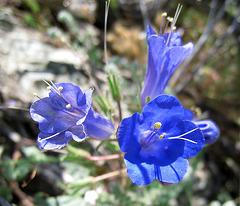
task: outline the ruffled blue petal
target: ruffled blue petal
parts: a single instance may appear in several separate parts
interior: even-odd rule
[[[110,137],[113,134],[114,130],[114,126],[112,122],[108,119],[100,114],[96,112],[92,109],[90,109],[86,118],[83,124],[85,128],[87,135],[87,136],[98,139],[106,139]]]
[[[201,121],[195,121],[194,123],[199,127],[203,134],[205,138],[205,143],[207,144],[211,144],[216,141],[216,140],[219,136],[220,132],[218,127],[217,126],[213,121],[209,120],[203,120]]]
[[[193,52],[193,44],[194,43],[190,42],[182,46],[181,38],[177,32],[170,34],[169,33],[159,36],[158,37],[149,25],[147,32],[148,54],[148,67],[145,78],[143,87],[141,93],[141,104],[145,106],[147,97],[150,97],[150,100],[154,99],[158,95],[162,94],[170,78],[175,70],[182,61]],[[169,35],[171,35],[169,44],[168,39]]]
[[[40,131],[43,131],[49,133],[54,133],[70,127],[74,125],[79,120],[81,116],[76,115],[69,112],[65,109],[65,110],[60,109],[53,104],[51,98],[47,97],[33,103],[30,108],[30,112],[31,118],[39,123],[39,127]]]
[[[193,112],[189,109],[188,108],[184,108],[184,119],[187,120],[191,121],[192,120],[194,116]]]
[[[154,164],[151,162],[144,162],[139,156],[135,156],[129,153],[126,153],[124,159],[125,163],[127,167],[127,172],[130,178],[134,184],[139,185],[146,185],[151,183],[155,178],[154,168]]]
[[[68,140],[65,136],[65,132],[59,133],[59,134],[55,136],[50,139],[48,139],[44,140],[44,139],[49,137],[55,134],[51,133],[41,132],[38,136],[37,144],[40,149],[50,150],[55,149],[60,149],[66,145]],[[41,139],[41,141],[38,140]]]
[[[79,126],[74,126],[68,129],[69,130],[64,130],[58,133],[54,133],[40,132],[38,136],[37,144],[40,149],[50,150],[55,149],[60,149],[66,145],[68,141],[68,140],[73,139],[78,142],[83,141],[86,136],[84,131],[83,130],[83,126],[81,125],[77,125]]]
[[[190,158],[198,154],[204,146],[205,142],[205,139],[202,133],[198,127],[198,126],[193,123],[189,121],[180,121],[176,126],[171,129],[168,130],[168,133],[166,130],[166,134],[162,140],[164,141],[168,141],[169,145],[168,146],[169,153],[178,153],[182,150],[182,154],[178,156],[181,156],[185,158]]]
[[[83,125],[79,125],[77,126],[73,126],[72,128],[65,132],[65,137],[68,139],[72,139],[76,141],[76,142],[80,142],[84,140],[86,137],[86,133],[85,133]]]
[[[151,183],[154,179],[158,179],[159,181],[167,183],[177,183],[181,181],[185,175],[187,171],[189,165],[188,160],[181,157],[177,158],[175,161],[168,165],[163,166],[159,164],[158,160],[153,158],[151,160],[147,161],[142,161],[144,160],[140,158],[142,157],[131,155],[133,154],[126,153],[124,159],[125,163],[127,167],[127,172],[130,178],[134,184],[139,185],[146,185]]]
[[[117,136],[119,145],[122,152],[133,151],[134,153],[138,153],[140,149],[141,146],[138,140],[141,130],[138,129],[140,128],[143,123],[143,119],[141,115],[137,113],[135,113],[130,117],[123,119],[119,127]]]
[[[159,122],[163,125],[168,125],[169,128],[174,126],[179,120],[182,120],[184,114],[184,110],[182,105],[181,104],[178,99],[173,96],[167,95],[160,95],[146,105],[144,106],[142,111],[144,120],[148,125],[149,123],[149,127],[153,126],[154,123]]]
[[[182,41],[181,36],[180,36],[178,31],[174,32],[171,34],[171,37],[169,45],[170,47],[177,46],[181,46],[182,45]],[[167,35],[166,39],[168,39],[169,33],[167,33]]]
[[[157,35],[155,31],[152,29],[150,25],[148,25],[147,28],[147,33],[146,37],[147,35],[147,41],[149,37],[153,35]]]
[[[176,69],[181,62],[188,56],[192,53],[193,49],[193,45],[190,41],[189,43],[184,45],[185,46],[177,46],[165,49],[165,53],[163,53],[161,59],[159,56],[155,61],[155,66],[157,70],[157,76],[152,76],[149,80],[148,84],[152,85],[151,86],[149,91],[148,91],[150,98],[151,99],[152,99],[161,94],[163,94],[165,88],[169,80]]]
[[[162,182],[167,183],[177,183],[181,181],[187,172],[187,171],[189,164],[188,160],[182,157],[179,157],[176,161],[169,165],[163,166],[159,166],[156,161],[154,166],[154,170],[156,178],[157,179]]]

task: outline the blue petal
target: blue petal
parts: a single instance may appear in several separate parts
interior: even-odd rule
[[[203,147],[205,143],[205,139],[202,133],[198,127],[193,123],[189,121],[180,121],[176,126],[169,130],[164,128],[163,131],[165,130],[166,134],[163,140],[164,141],[168,141],[169,144],[168,149],[170,153],[179,153],[179,151],[183,151],[182,152],[181,156],[185,158],[190,158],[196,155],[200,152]]]
[[[51,99],[47,97],[33,103],[30,108],[30,112],[31,118],[39,123],[39,127],[40,131],[44,131],[48,133],[54,133],[70,127],[74,125],[79,120],[81,116],[76,115],[72,114],[66,110],[63,110],[58,108],[53,105]]]
[[[84,140],[86,136],[86,132],[85,134],[83,125],[77,125],[79,126],[74,126],[68,131],[65,132],[65,137],[68,139],[72,139],[76,141],[76,142],[80,142]]]
[[[156,32],[152,29],[150,25],[148,25],[147,28],[147,33],[146,37],[147,35],[147,39],[151,36],[153,35],[157,35]]]
[[[165,52],[162,57],[155,60],[155,65],[158,72],[157,76],[152,76],[152,78],[149,83],[150,84],[152,85],[151,91],[149,91],[150,95],[149,95],[151,99],[152,99],[161,94],[163,94],[165,88],[169,80],[176,69],[181,62],[188,56],[192,53],[193,49],[193,45],[190,41],[189,43],[184,45],[185,46],[177,46],[170,48],[169,47]]]
[[[154,169],[155,175],[158,180],[162,182],[169,183],[177,183],[181,181],[187,172],[187,171],[189,164],[188,160],[184,158],[180,157],[176,160],[176,161],[169,165],[165,166],[158,166],[157,163],[155,164]]]
[[[196,155],[200,152],[204,145],[204,137],[202,133],[198,127],[194,123],[187,121],[180,121],[173,127],[171,127],[167,124],[162,126],[160,134],[164,134],[163,139],[154,141],[150,144],[142,147],[140,154],[141,156],[147,158],[145,159],[154,157],[158,159],[158,164],[161,166],[165,166],[171,164],[179,157],[190,158]]]
[[[141,185],[146,185],[151,183],[154,179],[158,179],[160,181],[168,183],[176,183],[182,180],[187,171],[188,165],[189,165],[188,160],[184,159],[185,158],[180,157],[175,161],[169,165],[164,166],[160,165],[159,164],[158,160],[153,158],[152,159],[148,161],[144,161],[140,156],[135,156],[128,153],[126,153],[124,158],[126,166],[127,166],[127,172],[130,178],[134,184]]]
[[[130,178],[134,184],[139,185],[146,185],[151,183],[155,178],[154,168],[154,164],[151,162],[143,162],[141,158],[137,156],[133,156],[128,153],[126,153],[124,159],[127,168],[127,172]]]
[[[184,108],[184,119],[186,120],[190,120],[191,121],[192,120],[194,116],[193,112],[189,109],[188,108]]]
[[[49,137],[55,134],[51,133],[40,132],[38,136],[37,144],[40,149],[50,150],[55,149],[60,149],[66,145],[68,140],[65,136],[65,132],[62,132],[55,136],[50,139],[48,139],[44,140],[44,139]],[[38,140],[41,139],[41,141]]]
[[[68,129],[69,130],[64,130],[58,133],[49,133],[43,132],[39,133],[38,137],[37,144],[40,149],[50,150],[55,149],[60,149],[66,145],[68,141],[68,140],[73,139],[78,142],[83,141],[86,136],[83,130],[83,126],[81,125],[77,125],[79,126],[74,126]]]
[[[151,100],[157,96],[163,93],[166,86],[170,78],[175,70],[182,61],[193,52],[193,44],[194,43],[190,42],[182,46],[181,45],[181,38],[177,32],[174,32],[172,35],[170,44],[167,45],[167,41],[169,33],[162,36],[158,36],[153,34],[151,28],[148,32],[150,36],[147,36],[148,46],[148,67],[145,78],[143,87],[141,93],[141,101],[142,105],[146,105],[146,97],[150,97]]]
[[[108,119],[100,114],[96,112],[92,109],[90,109],[86,118],[83,124],[86,130],[87,136],[98,139],[106,139],[110,137],[113,134],[114,130],[114,126],[112,122]]]
[[[139,142],[138,143],[138,138],[141,131],[139,128],[144,123],[141,115],[137,113],[135,113],[130,117],[123,119],[119,127],[117,136],[120,148],[122,152],[133,151],[131,152],[138,153],[140,150],[141,146]]]
[[[207,144],[211,144],[216,141],[216,140],[219,136],[220,132],[218,127],[217,126],[213,121],[209,120],[203,120],[201,121],[195,121],[194,123],[199,127],[203,134],[205,138],[205,143]]]
[[[89,109],[91,108],[92,98],[92,89],[87,90],[84,94],[81,89],[77,86],[74,85],[70,83],[55,83],[56,87],[58,87],[62,86],[63,88],[61,91],[61,95],[70,103],[72,107],[78,108],[80,110],[84,113],[87,114]],[[52,98],[56,96],[56,94],[51,91],[49,94],[49,97]]]
[[[148,123],[150,127],[153,126],[154,123],[159,122],[163,125],[168,125],[169,127],[173,127],[178,121],[182,120],[182,119],[184,115],[184,111],[183,107],[179,101],[178,99],[173,96],[167,95],[160,95],[143,107],[143,110],[142,110],[144,121]]]

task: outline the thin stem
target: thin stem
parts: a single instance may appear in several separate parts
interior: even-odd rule
[[[29,109],[17,107],[11,106],[0,106],[0,109],[7,109],[20,110],[29,112]]]
[[[118,100],[117,102],[119,114],[119,122],[123,121],[122,120],[122,113],[121,104],[121,100]]]
[[[126,168],[116,171],[104,174],[105,175],[101,175],[93,178],[92,183],[94,183],[110,178],[124,174],[128,173],[127,172],[127,168]]]
[[[114,155],[99,156],[90,156],[89,155],[88,160],[93,161],[101,161],[110,160],[119,159],[124,157],[124,154],[112,154]]]
[[[114,154],[112,155],[98,156],[92,156],[88,157],[88,160],[96,162],[94,161],[100,161],[111,160],[120,159],[124,157],[124,154]]]
[[[105,14],[104,29],[104,58],[106,65],[108,65],[108,61],[107,50],[107,42],[106,38],[107,34],[107,24],[108,14],[110,2],[110,0],[107,0],[105,4]]]

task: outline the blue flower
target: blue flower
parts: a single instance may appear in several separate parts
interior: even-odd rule
[[[37,143],[39,148],[48,150],[55,149],[59,149],[63,147],[67,144],[68,140],[72,139],[78,142],[82,141],[88,136],[99,139],[105,139],[111,136],[114,130],[112,122],[94,111],[91,107],[92,97],[92,89],[90,89],[84,93],[82,92],[80,88],[70,83],[59,83],[55,84],[49,85],[48,89],[50,90],[49,97],[41,98],[32,104],[30,108],[30,114],[33,120],[38,122],[40,131],[41,131],[38,136]]]
[[[159,95],[163,94],[165,88],[169,80],[173,73],[181,62],[193,52],[193,45],[192,41],[182,46],[182,41],[180,36],[178,32],[172,32],[166,33],[162,35],[157,35],[153,29],[149,25],[147,28],[148,58],[148,66],[143,86],[140,97],[143,107],[148,101],[153,99]],[[172,30],[172,25],[170,29]]]
[[[172,96],[166,95],[160,95],[143,107],[142,114],[136,113],[129,117],[122,120],[117,135],[120,148],[122,152],[126,152],[124,158],[128,174],[132,181],[134,183],[138,185],[146,185],[151,183],[155,179],[165,183],[176,183],[182,180],[187,171],[187,169],[189,164],[186,158],[190,158],[198,154],[203,147],[205,140],[203,135],[197,125],[190,121],[184,120],[184,109],[178,99]]]
[[[188,109],[185,109],[185,119],[188,120],[193,121],[199,128],[202,132],[205,138],[205,144],[210,144],[214,143],[219,136],[220,134],[219,128],[217,126],[212,120],[196,120],[194,119],[194,115],[192,111]]]

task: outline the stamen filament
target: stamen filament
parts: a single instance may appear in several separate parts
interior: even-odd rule
[[[169,23],[171,19],[171,17],[167,17],[167,21],[165,26],[164,33],[166,33]]]
[[[173,20],[171,23],[170,31],[167,41],[167,45],[171,44],[170,43],[170,39],[171,41],[172,34],[174,30],[175,25],[180,14],[182,7],[182,5],[178,4],[178,6],[175,13]]]
[[[195,142],[195,141],[184,138],[181,138],[184,136],[197,130],[199,128],[196,128],[192,130],[181,135],[174,137],[169,137],[166,139],[180,139],[191,142],[192,143],[197,144],[197,142]]]
[[[162,15],[162,22],[161,22],[159,35],[162,35],[162,30],[165,19],[165,18],[167,15],[167,13],[165,11]]]
[[[62,131],[60,132],[59,132],[55,134],[50,136],[43,139],[42,139],[38,137],[38,141],[41,142],[45,140],[51,139],[52,138],[58,135],[64,131]],[[65,131],[67,130],[63,130]]]
[[[50,85],[47,81],[43,79],[43,81],[48,85],[48,89],[49,87],[50,89],[56,96],[61,98],[66,104],[66,108],[70,108],[71,107],[78,111],[80,114],[84,115],[85,113],[81,110],[79,108],[73,107],[72,106],[64,97],[61,93],[60,91],[64,89],[63,88],[61,85],[58,89],[57,87],[50,79],[50,83],[53,85]],[[74,116],[76,115],[71,115]],[[68,111],[67,113],[69,113]]]

